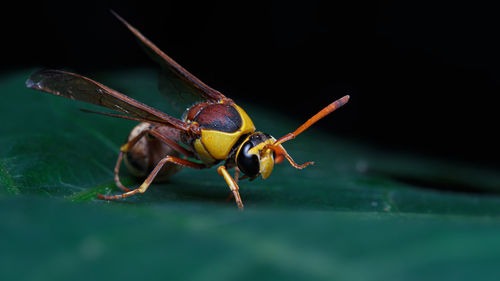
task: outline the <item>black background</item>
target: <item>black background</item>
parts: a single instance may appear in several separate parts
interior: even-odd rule
[[[498,106],[496,99],[500,92],[500,10],[496,5],[477,2],[437,1],[348,1],[330,3],[326,1],[226,1],[179,1],[71,1],[25,2],[2,4],[2,72],[8,72],[15,68],[33,67],[68,68],[83,74],[99,70],[154,65],[143,52],[130,33],[108,11],[112,8],[178,62],[203,81],[237,101],[250,101],[295,117],[301,122],[333,100],[347,94],[352,96],[347,106],[317,125],[325,130],[384,149],[397,152],[410,151],[475,165],[499,168]]]

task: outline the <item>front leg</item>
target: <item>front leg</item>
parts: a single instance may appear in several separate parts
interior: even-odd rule
[[[236,202],[240,210],[243,210],[244,207],[239,193],[239,188],[236,182],[231,176],[228,172],[225,166],[221,165],[223,166],[218,167],[217,171],[220,176],[222,176],[231,190],[234,196]]]

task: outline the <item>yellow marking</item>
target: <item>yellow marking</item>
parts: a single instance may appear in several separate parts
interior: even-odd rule
[[[266,145],[271,144],[272,144],[276,141],[273,137],[251,148],[248,152],[250,154],[254,154],[258,156],[260,165],[259,169],[262,179],[266,179],[271,175],[274,165],[273,151],[269,148],[268,148],[264,151],[262,151]]]
[[[255,132],[256,128],[251,119],[245,111],[241,108],[235,104],[234,105],[234,106],[239,113],[242,119],[242,125],[240,129],[241,130],[246,132],[244,133]]]
[[[144,193],[147,190],[150,185],[150,183],[148,183],[144,182],[138,189],[139,194],[140,193]]]
[[[208,129],[201,129],[201,142],[209,155],[214,159],[218,160],[222,160],[226,159],[232,148],[238,140],[242,135],[251,133],[255,132],[255,127],[252,121],[245,111],[238,106],[234,104],[235,109],[237,110],[240,115],[242,120],[242,124],[240,128],[235,132],[231,132],[231,133]],[[199,151],[195,148],[197,152]],[[196,141],[195,144],[196,147]]]
[[[243,145],[240,145],[237,150],[235,157],[236,160],[239,154],[241,149],[242,149]],[[242,143],[243,144],[247,142],[247,140],[253,135],[249,135]]]
[[[217,161],[215,159],[210,155],[201,142],[200,139],[196,139],[194,143],[194,148],[198,156],[203,163],[207,164],[211,164]]]
[[[128,152],[130,148],[129,144],[127,143],[125,144],[120,147],[120,151],[123,152]]]

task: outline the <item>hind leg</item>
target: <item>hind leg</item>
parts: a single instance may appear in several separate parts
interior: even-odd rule
[[[119,195],[110,195],[110,196],[98,194],[98,198],[106,200],[112,200],[124,198],[134,195],[138,193],[144,193],[148,188],[154,179],[165,163],[170,162],[178,165],[192,168],[197,169],[202,169],[206,167],[201,164],[187,160],[174,157],[170,156],[167,156],[161,160],[156,166],[139,188],[134,189]]]
[[[120,147],[120,152],[117,159],[114,170],[114,179],[117,186],[123,191],[128,192],[131,190],[122,184],[119,178],[119,174],[121,163],[123,159],[124,154],[128,153],[143,137],[152,136],[166,144],[175,151],[176,151],[188,157],[193,157],[193,153],[180,145],[155,129],[158,127],[154,127],[152,128],[143,130],[138,134],[132,138],[126,143]]]

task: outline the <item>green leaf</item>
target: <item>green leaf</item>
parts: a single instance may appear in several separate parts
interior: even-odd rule
[[[81,103],[26,89],[24,83],[31,71],[25,70],[0,77],[2,128],[0,136],[0,280],[13,280],[275,280],[494,280],[500,260],[500,175],[495,171],[408,154],[383,151],[312,128],[284,146],[298,163],[314,160],[316,165],[299,171],[284,163],[276,167],[268,180],[240,181],[240,190],[246,209],[240,213],[233,201],[225,201],[230,191],[214,168],[200,171],[184,169],[165,183],[155,184],[144,194],[119,201],[107,202],[96,199],[96,193],[120,193],[113,183],[113,169],[119,149],[135,122],[82,113],[78,108],[95,108]],[[156,93],[156,74],[147,70],[136,70],[90,75],[93,79],[161,110],[167,104],[166,97]],[[237,101],[253,119],[258,128],[277,137],[295,129],[304,120],[293,120],[258,105]],[[141,184],[123,169],[122,180],[128,187]]]

